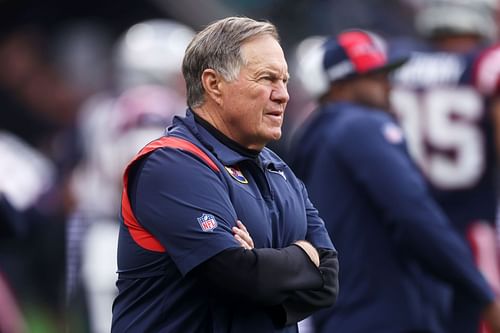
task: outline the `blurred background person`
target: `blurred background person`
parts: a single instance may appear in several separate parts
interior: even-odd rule
[[[76,167],[72,177],[71,189],[75,200],[75,208],[68,223],[68,257],[67,295],[71,302],[75,302],[80,280],[92,331],[96,333],[111,331],[111,306],[116,293],[116,251],[118,232],[118,221],[122,187],[122,174],[126,165],[139,149],[149,142],[161,136],[176,114],[182,113],[185,108],[184,85],[181,72],[181,65],[185,48],[195,33],[192,29],[176,21],[165,19],[151,19],[132,25],[117,41],[113,51],[114,79],[114,89],[110,92],[99,92],[91,97],[83,104],[77,123],[83,148],[81,161]]]
[[[64,84],[64,80],[49,60],[47,52],[43,47],[45,41],[44,36],[29,28],[20,28],[2,32],[0,38],[0,123],[2,154],[0,161],[0,192],[18,213],[18,219],[10,220],[6,218],[2,224],[11,224],[16,232],[2,240],[0,248],[0,269],[4,274],[5,279],[12,288],[12,294],[16,297],[26,323],[26,330],[52,331],[62,329],[63,321],[59,314],[64,311],[64,217],[68,207],[65,184],[71,163],[70,144],[66,131],[76,110],[80,98],[78,92],[71,87]]]
[[[47,249],[41,247],[39,232],[45,228],[51,228],[49,216],[41,205],[44,196],[48,195],[55,185],[55,168],[49,159],[17,136],[4,130],[0,130],[0,332],[11,333],[18,333],[27,332],[35,327],[28,325],[28,319],[46,314],[50,316],[55,315],[55,311],[63,309],[57,307],[57,301],[49,298],[59,294],[56,285],[47,286],[47,290],[43,293],[42,288],[46,274],[37,272],[41,264],[53,268],[58,268],[52,263],[58,259],[48,256],[40,260],[40,264],[36,264],[37,259],[30,248],[25,245],[30,242],[39,246],[38,251],[42,252]]]
[[[448,330],[448,322],[451,311],[449,286],[461,290],[468,303],[477,307],[491,324],[494,332],[500,332],[500,301],[474,264],[473,258],[464,242],[453,228],[430,194],[423,178],[407,151],[403,133],[390,111],[390,88],[389,73],[403,64],[404,59],[394,58],[387,53],[385,42],[380,36],[365,30],[348,30],[316,46],[315,51],[320,53],[315,64],[322,69],[308,72],[322,74],[315,79],[327,81],[316,90],[320,106],[308,119],[296,138],[291,166],[307,186],[311,199],[322,213],[328,230],[339,251],[339,282],[341,287],[337,303],[331,308],[313,316],[316,332],[433,332],[472,332],[464,328]]]
[[[498,204],[498,172],[497,161],[500,150],[500,110],[499,103],[500,45],[489,45],[496,40],[498,27],[495,20],[499,5],[496,0],[428,0],[418,5],[415,20],[416,29],[427,42],[426,46],[412,53],[410,60],[394,74],[393,107],[407,136],[410,152],[429,182],[433,195],[469,247],[480,269],[496,292],[500,292],[500,282],[497,253],[496,209]],[[453,299],[454,315],[450,323],[450,332],[479,332],[480,307],[476,304],[469,302],[463,290],[455,289]],[[486,332],[483,326],[480,331]]]

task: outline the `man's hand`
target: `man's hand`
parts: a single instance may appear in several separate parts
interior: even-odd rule
[[[237,226],[233,227],[232,230],[234,234],[235,239],[238,241],[243,248],[250,250],[254,248],[254,242],[246,228],[242,222],[238,220],[239,221],[236,221]]]
[[[491,304],[488,304],[482,314],[483,314],[483,318],[485,322],[486,322],[489,328],[491,333],[500,333],[500,299],[496,298]]]
[[[318,268],[320,264],[320,260],[318,252],[314,246],[308,242],[304,240],[300,240],[293,243],[296,245],[300,247],[304,250],[311,260],[316,266]]]

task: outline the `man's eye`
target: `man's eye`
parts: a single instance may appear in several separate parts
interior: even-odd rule
[[[275,75],[265,75],[260,78],[262,80],[268,81],[272,83],[276,83],[280,81],[287,85],[289,81],[289,79],[285,77],[285,78],[280,77]]]

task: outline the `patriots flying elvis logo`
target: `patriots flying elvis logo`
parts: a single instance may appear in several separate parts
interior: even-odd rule
[[[248,184],[248,181],[243,174],[240,169],[236,166],[225,166],[225,168],[232,177],[239,182],[244,184]]]
[[[203,214],[197,218],[199,224],[201,228],[204,232],[210,232],[214,230],[218,225],[218,224],[214,216],[210,214]]]

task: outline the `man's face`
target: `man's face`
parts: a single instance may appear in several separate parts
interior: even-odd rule
[[[367,106],[388,110],[390,106],[389,102],[390,84],[387,73],[375,73],[361,76],[353,80],[353,85],[355,100]]]
[[[283,121],[285,107],[289,99],[287,88],[288,74],[287,64],[281,46],[272,36],[255,37],[241,46],[241,53],[244,63],[236,80],[229,82],[223,81],[221,86],[222,96],[222,109],[221,113],[228,136],[235,141],[248,148],[260,150],[270,141],[279,139],[281,135],[281,128]]]

